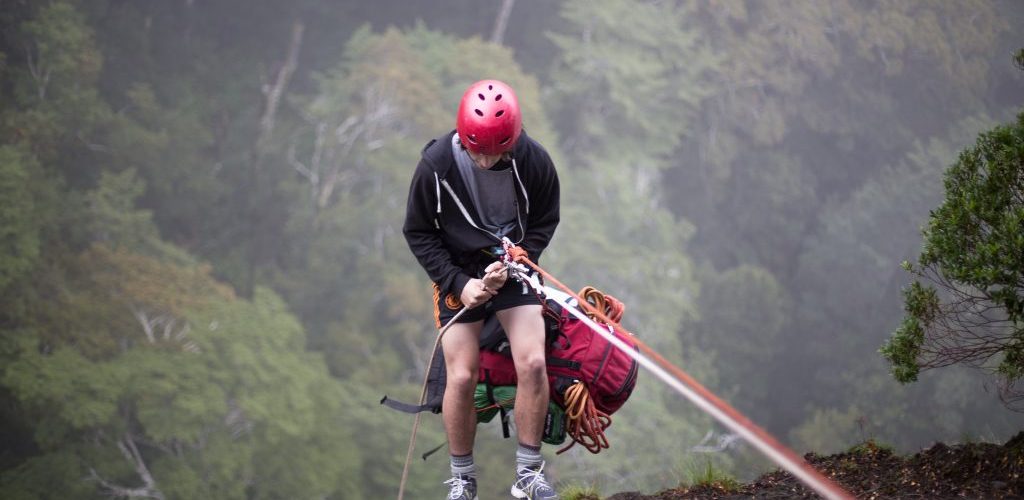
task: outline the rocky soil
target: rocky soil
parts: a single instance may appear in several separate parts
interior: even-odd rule
[[[806,455],[805,459],[817,469],[835,481],[858,499],[950,499],[955,498],[1000,499],[1024,498],[1024,431],[1004,444],[976,443],[949,446],[939,443],[914,455],[900,456],[887,449],[868,442],[848,452],[830,456]],[[611,496],[605,500],[754,499],[821,498],[788,473],[777,471],[763,475],[753,483],[742,485],[712,484],[668,490],[652,495],[624,492]]]

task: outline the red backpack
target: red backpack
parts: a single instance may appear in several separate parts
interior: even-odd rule
[[[620,350],[584,323],[559,306],[549,303],[547,307],[555,309],[559,317],[557,336],[550,345],[547,355],[547,367],[552,399],[565,408],[566,390],[576,382],[581,382],[586,388],[589,396],[598,410],[609,415],[618,410],[627,400],[635,387],[638,373],[638,363],[632,356]],[[515,369],[507,343],[499,343],[494,349],[481,349],[479,375],[479,382],[496,386],[513,385],[517,382]],[[638,346],[630,334],[599,322],[615,336],[636,350]]]

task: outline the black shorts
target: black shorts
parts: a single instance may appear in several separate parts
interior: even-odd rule
[[[485,319],[488,315],[498,311],[524,305],[541,305],[541,300],[531,288],[509,276],[505,283],[491,299],[487,302],[467,311],[455,322],[460,323],[469,323]],[[463,307],[460,298],[452,294],[443,295],[438,285],[434,282],[434,315],[436,327],[439,329],[448,323]]]

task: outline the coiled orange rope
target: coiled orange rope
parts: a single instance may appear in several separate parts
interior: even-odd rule
[[[625,305],[613,296],[605,294],[593,287],[587,286],[582,289],[578,295],[597,310],[602,312],[609,319],[617,323],[620,321],[625,310]],[[596,321],[603,321],[595,313],[588,309],[586,312],[588,317]]]
[[[572,439],[570,444],[559,450],[556,454],[560,454],[579,443],[592,453],[597,454],[603,449],[608,449],[609,443],[603,432],[611,425],[611,417],[602,411],[596,408],[585,385],[581,382],[577,381],[565,391],[565,413],[566,431]]]

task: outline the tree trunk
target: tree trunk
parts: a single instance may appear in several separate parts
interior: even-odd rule
[[[503,0],[500,10],[495,22],[491,38],[491,42],[502,45],[505,32],[506,32],[508,19],[515,2],[515,0]]]

